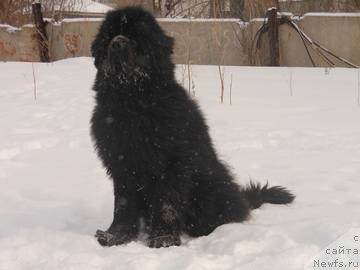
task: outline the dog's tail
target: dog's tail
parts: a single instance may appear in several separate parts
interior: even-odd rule
[[[253,209],[259,208],[262,204],[266,203],[277,204],[288,204],[292,202],[296,198],[293,194],[285,188],[280,186],[268,187],[268,183],[263,187],[258,183],[256,184],[250,181],[250,184],[246,186],[243,190],[245,197],[249,203],[250,207]]]

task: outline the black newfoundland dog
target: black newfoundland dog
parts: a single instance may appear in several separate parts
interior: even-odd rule
[[[205,120],[197,105],[176,81],[171,56],[173,48],[173,39],[165,34],[152,15],[138,7],[131,7],[109,12],[101,26],[91,48],[97,70],[96,80],[93,88],[96,93],[96,104],[91,121],[91,129],[97,152],[113,182],[115,199],[113,222],[107,231],[97,230],[96,236],[100,244],[106,246],[119,245],[137,238],[140,230],[148,234],[148,246],[153,247],[165,247],[180,244],[180,234],[185,233],[194,237],[207,235],[220,225],[233,222],[242,222],[248,218],[250,210],[258,207],[264,203],[286,204],[293,201],[294,196],[282,187],[271,187],[252,184],[244,188],[235,183],[231,174],[227,168],[218,158],[212,143]]]

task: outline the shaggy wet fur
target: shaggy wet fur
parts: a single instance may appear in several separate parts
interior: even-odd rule
[[[94,140],[97,152],[113,182],[115,199],[113,222],[107,231],[98,230],[96,236],[100,244],[106,246],[123,244],[137,238],[141,226],[149,236],[147,241],[150,247],[161,247],[175,245],[180,245],[180,234],[185,233],[193,237],[207,235],[220,225],[232,222],[241,222],[248,218],[250,210],[258,207],[264,202],[283,204],[292,202],[294,196],[282,187],[271,187],[251,184],[245,188],[238,186],[227,168],[218,158],[209,135],[208,128],[198,106],[175,80],[171,57],[173,46],[173,39],[164,34],[154,18],[150,14],[139,8],[132,7],[114,11],[108,13],[92,45],[92,52],[97,70],[96,80],[93,88],[96,93],[96,103],[91,122],[92,136]]]

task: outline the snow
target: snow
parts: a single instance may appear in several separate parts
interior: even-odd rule
[[[104,4],[100,3],[90,0],[82,0],[80,1],[75,1],[74,4],[76,5],[72,6],[72,4],[69,8],[71,9],[69,10],[75,12],[94,13],[105,13],[113,9],[113,8]]]
[[[88,22],[101,22],[105,19],[103,18],[65,18],[56,24],[61,25],[62,22],[85,22],[83,21]]]
[[[46,64],[34,63],[37,86],[37,99],[34,100],[32,63],[0,63],[0,124],[0,269],[67,269],[127,269],[219,270],[236,269],[302,269],[310,259],[341,236],[360,225],[359,207],[360,203],[360,118],[358,69],[290,68],[225,67],[225,103],[220,105],[220,85],[216,66],[192,66],[195,96],[208,119],[212,137],[221,157],[231,166],[238,182],[247,183],[249,179],[289,187],[298,197],[292,206],[265,205],[252,213],[252,219],[244,223],[223,225],[208,236],[193,239],[183,236],[183,246],[160,249],[150,249],[140,240],[123,246],[102,248],[93,237],[96,229],[106,229],[112,219],[112,186],[94,152],[89,133],[89,120],[94,103],[91,87],[95,73],[91,58],[77,58]],[[229,104],[229,88],[232,75],[232,105]],[[177,69],[178,79],[182,80],[183,67]]]
[[[197,18],[157,18],[157,21],[162,22],[211,22],[229,22],[242,23],[244,22],[239,19],[215,19]],[[57,24],[60,25],[62,21],[63,22],[80,22],[87,21],[96,22],[100,22],[104,20],[103,18],[66,18]]]
[[[21,30],[21,28],[14,27],[10,25],[4,24],[0,24],[0,28],[6,28],[6,31],[10,33],[14,33]]]
[[[20,28],[5,24],[0,24],[0,29],[0,31],[4,30],[2,29],[1,28],[6,28],[5,31],[6,31],[11,34],[15,33],[22,30],[24,28],[34,27],[33,26],[32,24],[26,24],[21,26],[23,27],[20,27]]]
[[[157,21],[162,22],[236,22],[236,23],[241,21],[240,19],[234,18],[222,18],[218,19],[210,18],[157,18]]]
[[[312,12],[304,14],[304,17],[316,16],[317,17],[321,16],[330,17],[360,17],[360,12]]]

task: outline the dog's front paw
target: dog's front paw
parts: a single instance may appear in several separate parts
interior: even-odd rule
[[[157,248],[173,246],[179,246],[181,245],[181,241],[179,236],[177,235],[166,235],[162,236],[150,237],[148,240],[148,246],[152,248]]]
[[[109,246],[120,245],[128,242],[132,239],[125,235],[117,234],[119,233],[114,234],[107,231],[97,230],[95,236],[100,244],[100,245],[105,246]]]

